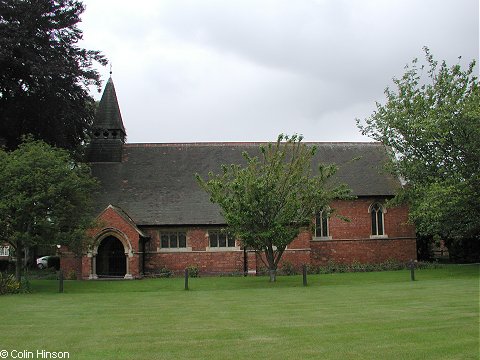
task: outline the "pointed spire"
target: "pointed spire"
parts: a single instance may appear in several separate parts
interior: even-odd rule
[[[123,146],[125,143],[126,132],[124,127],[120,110],[112,78],[110,77],[108,80],[94,118],[93,125],[93,136],[87,151],[87,161],[92,162],[122,162]]]
[[[126,133],[123,123],[121,114],[112,77],[110,76],[105,87],[104,91],[97,110],[93,124],[94,130],[94,137],[104,137],[108,132],[108,137],[125,139]]]

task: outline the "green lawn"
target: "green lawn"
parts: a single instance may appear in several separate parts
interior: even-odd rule
[[[319,275],[309,276],[309,287],[303,287],[301,276],[279,277],[277,283],[270,285],[265,277],[190,278],[190,291],[183,290],[183,279],[154,279],[135,281],[65,281],[65,293],[59,295],[57,280],[32,280],[33,294],[0,296],[0,349],[37,351],[68,351],[71,359],[354,359],[479,359],[479,265],[465,266],[449,266],[441,269],[416,271],[416,282],[411,282],[409,271]]]

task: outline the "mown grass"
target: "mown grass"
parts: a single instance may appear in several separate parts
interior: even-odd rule
[[[32,294],[0,297],[1,314],[0,321],[0,349],[68,351],[71,359],[479,359],[479,265],[465,266],[450,266],[440,269],[416,271],[416,282],[411,282],[409,271],[315,275],[309,276],[309,287],[303,287],[301,276],[279,277],[277,283],[270,285],[265,277],[190,278],[190,291],[183,290],[183,278],[153,279],[135,281],[65,281],[65,293],[58,294],[58,282],[53,280],[32,280]]]

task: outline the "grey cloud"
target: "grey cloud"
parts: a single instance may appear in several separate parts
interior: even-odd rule
[[[116,57],[131,56],[130,62],[122,58],[114,78],[131,141],[262,140],[273,139],[282,130],[302,132],[311,140],[356,140],[360,138],[353,119],[366,116],[373,110],[375,100],[381,101],[384,89],[394,76],[401,76],[405,64],[415,57],[422,57],[422,45],[430,46],[435,57],[455,63],[458,55],[463,55],[466,61],[478,57],[478,0],[388,0],[336,1],[280,0],[272,1],[244,0],[214,1],[175,0],[144,2],[137,4],[147,8],[137,11],[118,5],[118,12],[113,8],[106,23],[91,24],[99,27],[98,38],[110,39],[109,51]],[[99,3],[87,0],[93,8],[101,9]],[[190,48],[192,56],[178,53]],[[101,43],[93,47],[102,49]]]

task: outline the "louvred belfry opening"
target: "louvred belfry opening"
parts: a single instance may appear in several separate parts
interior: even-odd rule
[[[126,132],[123,123],[115,89],[111,76],[106,85],[101,99],[96,112],[93,124],[93,131],[91,135],[91,141],[87,153],[87,160],[90,162],[122,162],[123,147],[126,139]]]

